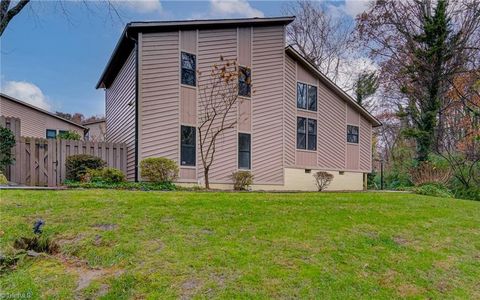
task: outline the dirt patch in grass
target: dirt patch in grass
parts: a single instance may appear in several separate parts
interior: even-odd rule
[[[203,284],[200,280],[196,279],[189,279],[185,281],[184,281],[181,286],[181,299],[190,299],[194,296],[195,292],[199,290],[202,286]]]
[[[411,243],[410,242],[408,239],[407,239],[403,237],[399,236],[395,236],[394,235],[393,240],[397,245],[401,246],[405,246]]]
[[[33,251],[39,253],[55,254],[59,252],[60,248],[58,244],[54,241],[47,237],[40,236],[35,236],[33,237],[21,237],[15,240],[13,246],[17,249],[29,251]]]
[[[397,292],[402,298],[407,297],[411,297],[418,296],[422,291],[420,288],[412,284],[403,284],[396,287]]]

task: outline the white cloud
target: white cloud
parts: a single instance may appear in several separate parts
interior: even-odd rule
[[[2,85],[2,92],[8,95],[35,106],[49,111],[53,108],[48,98],[43,93],[39,87],[32,83],[27,82],[23,81],[6,81],[4,85]]]
[[[210,11],[209,13],[210,17],[222,18],[225,17],[264,17],[264,13],[261,11],[252,7],[246,0],[210,0]]]
[[[349,15],[353,17],[355,17],[359,14],[365,11],[368,7],[370,1],[368,0],[345,0],[345,4],[342,7],[345,12]]]
[[[160,0],[114,0],[116,1],[121,5],[122,5],[127,8],[131,9],[140,13],[145,13],[158,12],[162,11],[162,6]]]

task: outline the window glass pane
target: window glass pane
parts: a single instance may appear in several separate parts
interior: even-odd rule
[[[56,137],[56,130],[48,129],[46,131],[46,138],[49,139],[55,139]]]
[[[196,55],[183,52],[181,54],[181,83],[184,84],[194,86],[196,85]]]
[[[239,133],[238,150],[239,148],[238,157],[238,167],[241,168],[250,169],[251,163],[250,156],[251,158],[251,135],[249,134]]]
[[[306,120],[305,118],[297,117],[297,148],[300,149],[306,149]]]
[[[347,142],[352,143],[359,143],[359,126],[347,125]]]
[[[297,107],[299,108],[306,109],[307,107],[307,88],[306,84],[301,83],[297,83]]]
[[[308,109],[314,111],[318,110],[317,109],[317,88],[314,86],[308,86]]]
[[[313,119],[308,119],[308,134],[316,134],[317,130],[317,121]]]
[[[317,131],[317,121],[313,119],[308,119],[308,128],[307,145],[307,149],[310,150],[316,150],[317,146],[316,147],[317,141],[317,135],[316,137]]]
[[[246,169],[250,169],[250,153],[248,152],[239,152],[239,168]]]
[[[249,97],[251,94],[251,71],[249,68],[243,67],[239,67],[239,95]]]
[[[195,135],[196,131],[195,127],[181,126],[181,165],[195,166]]]

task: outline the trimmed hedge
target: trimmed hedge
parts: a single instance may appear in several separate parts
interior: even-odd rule
[[[172,182],[178,178],[178,174],[179,170],[177,164],[172,160],[162,157],[154,157],[148,158],[142,160],[140,164],[141,172],[141,177],[151,182],[159,183],[168,182]]]
[[[97,182],[112,183],[116,183],[125,182],[126,180],[125,174],[120,170],[115,168],[105,167],[107,168],[97,169],[98,170],[92,169],[87,169],[86,174],[82,178],[81,182]]]
[[[177,190],[176,186],[172,183],[161,183],[139,182],[124,182],[116,183],[94,182],[85,182],[85,183],[73,181],[66,181],[65,185],[70,188],[83,188],[88,189],[92,188],[97,189],[107,189],[130,190],[155,191],[168,191]]]
[[[87,169],[98,170],[96,169],[101,169],[106,166],[106,162],[99,158],[95,156],[86,154],[81,154],[77,155],[74,155],[67,157],[65,165],[66,169],[66,180],[80,181],[87,171]]]

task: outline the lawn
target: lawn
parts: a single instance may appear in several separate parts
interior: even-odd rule
[[[5,254],[11,251],[15,238],[32,235],[32,225],[37,218],[45,219],[44,235],[51,236],[60,246],[60,253],[53,255],[42,254],[36,257],[23,256],[14,269],[0,274],[0,295],[27,295],[33,298],[92,298],[115,299],[200,298],[329,298],[343,299],[374,298],[480,298],[480,202],[438,198],[400,193],[218,193],[116,191],[107,190],[70,190],[66,191],[1,191],[0,247]]]

